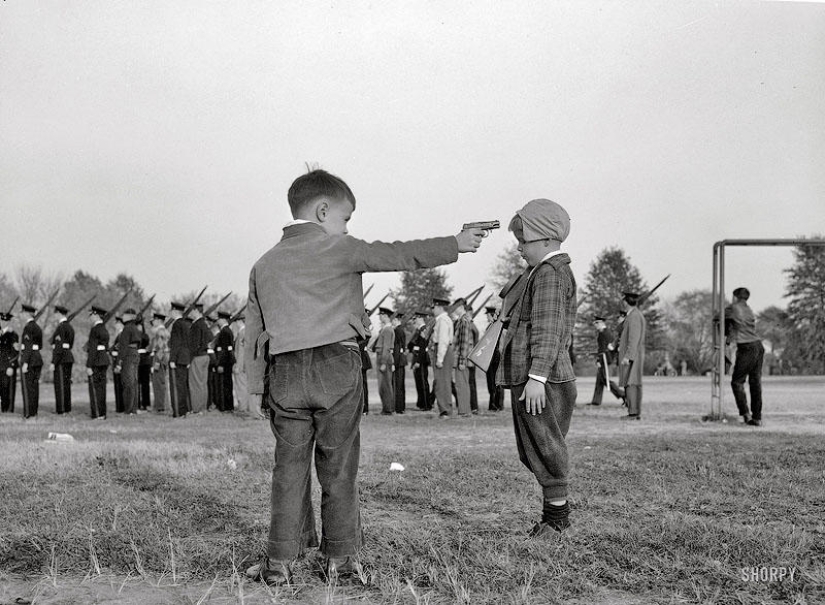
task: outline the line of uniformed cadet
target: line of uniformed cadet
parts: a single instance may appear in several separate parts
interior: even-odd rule
[[[416,407],[420,410],[432,410],[437,402],[442,419],[452,415],[453,397],[460,417],[478,413],[478,399],[475,366],[468,362],[469,355],[479,338],[479,331],[473,320],[472,308],[462,297],[451,304],[447,299],[433,298],[432,311],[417,310],[412,317],[411,336],[407,337],[403,316],[385,307],[378,307],[380,329],[370,342],[366,340],[359,343],[362,354],[362,368],[364,379],[364,413],[369,413],[367,383],[367,370],[373,368],[366,350],[374,350],[376,359],[375,367],[382,415],[404,414],[406,410],[406,366],[409,361],[416,389]],[[489,399],[488,410],[500,412],[503,408],[502,389],[495,385],[495,367],[486,377]],[[488,322],[492,322],[497,312],[496,307],[485,307]],[[434,371],[432,387],[429,376],[431,367]]]
[[[213,409],[223,412],[232,412],[237,409],[260,417],[260,410],[250,410],[243,361],[244,317],[220,311],[213,317],[204,317],[202,305],[196,304],[193,309],[194,318],[184,317],[185,306],[172,301],[169,316],[154,312],[149,329],[135,309],[129,308],[116,318],[113,335],[107,328],[108,311],[98,306],[91,306],[92,324],[85,347],[91,418],[106,419],[108,369],[111,368],[116,412],[129,415],[148,410],[180,417]],[[19,376],[24,419],[38,416],[42,366],[43,331],[36,321],[40,315],[35,307],[23,303],[21,317],[25,324],[19,337],[12,327],[12,309],[0,315],[0,412],[14,413]],[[73,315],[63,305],[53,305],[59,321],[47,343],[51,346],[51,367],[54,377],[55,411],[58,415],[72,411],[71,385],[74,360],[75,331],[71,323]],[[229,323],[236,324],[237,336],[233,330]]]

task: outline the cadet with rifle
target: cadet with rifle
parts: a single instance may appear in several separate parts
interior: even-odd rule
[[[14,413],[16,383],[18,362],[19,335],[12,328],[10,323],[14,316],[12,312],[18,299],[14,300],[8,311],[0,314],[0,320],[7,323],[0,333],[0,411],[7,413]]]
[[[88,379],[90,402],[90,413],[92,419],[105,419],[107,415],[106,395],[107,371],[109,364],[109,357],[107,353],[109,345],[109,333],[105,326],[105,320],[108,314],[105,309],[92,305],[90,312],[93,323],[85,348],[87,356],[86,363],[86,371]]]

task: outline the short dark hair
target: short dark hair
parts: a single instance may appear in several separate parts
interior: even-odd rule
[[[350,201],[354,209],[356,204],[355,197],[348,185],[338,177],[320,169],[315,169],[295,179],[288,191],[288,202],[294,216],[309,203],[320,197],[326,197],[334,199]]]
[[[744,287],[737,287],[733,292],[734,297],[743,300],[747,301],[750,297],[750,293],[748,289]]]

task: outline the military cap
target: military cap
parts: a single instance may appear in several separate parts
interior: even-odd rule
[[[415,316],[424,318],[428,317],[432,314],[431,313],[425,310],[416,310],[415,312]]]
[[[21,310],[28,313],[36,313],[37,309],[34,307],[28,304],[23,303],[22,305],[21,303]]]
[[[69,309],[62,305],[54,305],[54,310],[58,313],[65,315],[69,314]]]
[[[448,299],[443,298],[439,297],[433,297],[432,302],[433,300],[433,306],[440,306],[445,307],[449,306],[450,303]]]
[[[486,313],[491,314],[493,314],[497,312],[498,310],[498,308],[494,306],[486,306],[485,309]]]
[[[123,315],[129,315],[136,316],[137,312],[134,308],[130,307],[123,311]]]
[[[217,314],[218,318],[224,319],[228,319],[227,320],[231,318],[231,314],[225,311],[218,311]]]
[[[385,307],[379,307],[378,311],[380,316],[381,315],[386,315],[391,317],[394,313],[394,311]]]
[[[193,308],[199,311],[200,312],[202,312],[204,307],[203,303],[197,303],[193,305]]]
[[[750,296],[750,291],[745,287],[737,287],[733,292],[733,296],[739,299],[747,301]]]
[[[167,319],[167,316],[163,314],[155,312],[154,314],[153,312],[153,319],[164,321]]]
[[[115,321],[118,322],[123,323],[124,321],[123,317],[121,316],[115,316]]]
[[[212,323],[214,323],[217,321],[217,317],[210,315],[206,315],[204,316],[206,320]]]
[[[95,305],[92,305],[90,309],[90,314],[93,314],[98,315],[102,317],[106,315],[108,311],[104,309]]]
[[[623,298],[627,303],[631,305],[635,305],[638,301],[640,297],[639,293],[633,292],[623,292]]]
[[[459,306],[466,307],[467,307],[467,303],[465,298],[461,297],[455,300],[452,305],[454,308]]]
[[[2,312],[4,313],[0,313],[0,320],[5,321],[10,321],[14,318],[13,314]]]
[[[170,308],[173,310],[184,311],[186,310],[186,306],[184,304],[173,301],[170,304]]]
[[[595,315],[593,318],[593,322],[600,321],[606,321],[606,318],[603,316],[599,315]]]

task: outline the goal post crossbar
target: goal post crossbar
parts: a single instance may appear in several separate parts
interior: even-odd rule
[[[715,242],[713,248],[712,318],[720,318],[713,325],[713,336],[712,340],[714,365],[711,371],[711,399],[710,414],[704,418],[708,420],[722,420],[724,416],[724,392],[722,381],[725,374],[725,343],[724,324],[725,290],[725,247],[730,246],[786,246],[790,247],[809,246],[825,246],[825,239],[800,239],[728,239]]]

